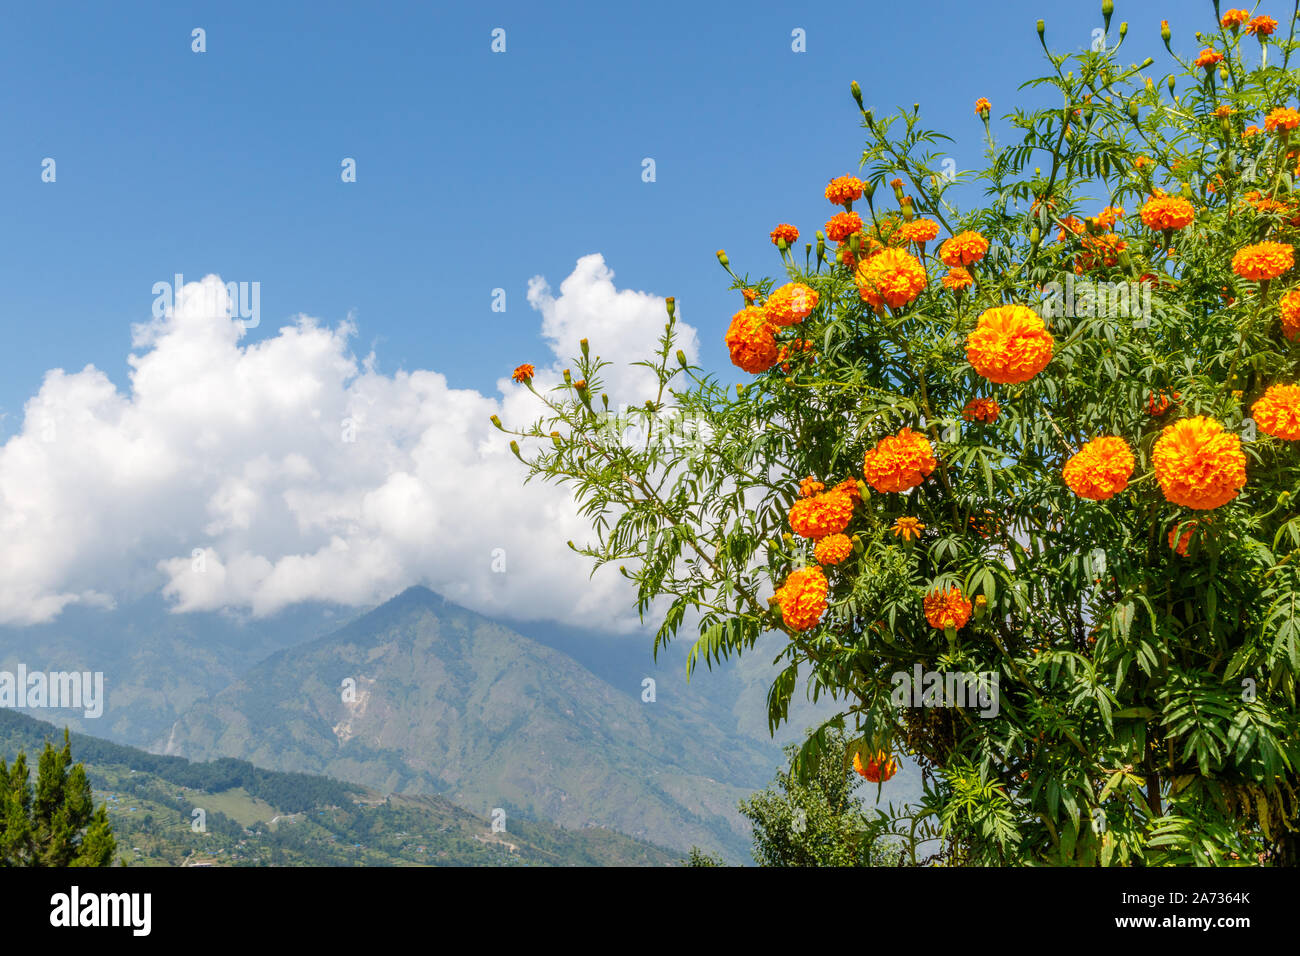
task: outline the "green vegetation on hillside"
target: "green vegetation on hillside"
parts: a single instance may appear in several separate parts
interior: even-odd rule
[[[506,832],[493,832],[489,821],[436,796],[387,798],[368,789],[309,774],[268,772],[244,761],[226,759],[198,764],[176,757],[163,757],[75,733],[69,737],[85,767],[80,776],[102,804],[99,811],[118,839],[115,860],[131,865],[487,865],[500,866],[575,865],[608,866],[672,865],[676,854],[604,828],[570,829],[507,815]],[[52,725],[0,708],[0,755],[33,751],[58,732]]]

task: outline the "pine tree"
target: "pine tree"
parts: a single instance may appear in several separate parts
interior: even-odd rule
[[[57,751],[47,741],[38,763],[35,789],[31,785],[26,755],[20,752],[11,769],[0,759],[0,866],[110,866],[117,847],[103,806],[95,810],[92,790],[82,763],[72,764],[70,738],[66,728],[63,747]]]

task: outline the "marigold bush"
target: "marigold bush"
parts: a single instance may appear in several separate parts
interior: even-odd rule
[[[1076,55],[1051,53],[1050,30],[1038,29],[1048,68],[1025,88],[1043,106],[978,103],[946,146],[914,107],[877,117],[850,87],[866,143],[858,176],[807,183],[809,195],[828,204],[826,231],[796,250],[793,225],[751,239],[767,260],[742,265],[719,253],[742,312],[702,327],[726,343],[734,365],[720,376],[691,365],[679,350],[673,300],[657,351],[644,359],[658,383],[634,408],[617,413],[600,400],[603,363],[584,347],[573,368],[588,388],[557,383],[538,422],[509,431],[530,475],[569,484],[593,534],[574,550],[623,571],[660,645],[693,632],[689,668],[745,653],[769,630],[784,635],[779,668],[769,695],[769,723],[780,726],[804,681],[840,708],[800,749],[796,771],[845,730],[853,754],[908,755],[928,781],[918,815],[941,827],[948,863],[1136,865],[1300,863],[1300,711],[1300,508],[1300,281],[1293,258],[1300,231],[1294,23],[1259,13],[1224,26],[1207,17],[1200,39],[1158,28],[1170,55],[1157,64],[1123,62],[1124,29]],[[925,670],[998,675],[998,714],[893,705],[894,674]],[[940,150],[961,152],[966,173],[942,175]],[[642,425],[636,445],[622,439],[627,421]],[[816,293],[792,307],[791,283]],[[943,236],[937,255],[920,245]]]

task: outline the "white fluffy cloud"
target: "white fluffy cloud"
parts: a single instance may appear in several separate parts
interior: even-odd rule
[[[352,324],[328,328],[305,316],[262,341],[243,345],[244,325],[206,305],[225,291],[218,276],[185,286],[165,316],[135,328],[129,390],[121,392],[93,365],[73,374],[53,369],[26,405],[21,431],[0,447],[0,623],[50,620],[70,603],[104,604],[147,588],[161,589],[179,611],[235,608],[266,615],[301,600],[371,603],[420,582],[476,610],[608,625],[630,606],[625,585],[614,573],[588,578],[589,566],[564,543],[587,538],[566,488],[522,483],[524,470],[489,417],[523,425],[538,417],[538,400],[502,376],[496,396],[451,387],[433,369],[382,375],[373,354],[359,361],[351,352]],[[666,319],[662,297],[618,288],[600,254],[580,259],[556,296],[539,276],[529,283],[528,300],[538,312],[555,360],[538,363],[538,389],[555,382],[585,335],[596,352],[615,362],[606,385],[614,403],[649,398],[644,372],[625,365],[648,354]],[[693,360],[698,352],[694,329],[682,325],[682,346]]]

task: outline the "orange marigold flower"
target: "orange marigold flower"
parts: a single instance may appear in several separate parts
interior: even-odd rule
[[[1170,549],[1175,551],[1178,556],[1186,556],[1190,544],[1199,522],[1195,521],[1181,523],[1184,529],[1182,535],[1178,534],[1179,526],[1172,527],[1167,538]]]
[[[1265,213],[1272,212],[1283,213],[1287,212],[1289,207],[1284,203],[1263,195],[1259,190],[1251,190],[1243,195],[1242,199],[1254,207],[1257,211]]]
[[[985,119],[991,108],[991,104],[987,98],[981,97],[975,101],[974,111],[978,115]]]
[[[1152,458],[1158,480],[1165,498],[1172,503],[1200,510],[1216,508],[1232,500],[1246,483],[1245,459],[1239,436],[1224,430],[1220,422],[1201,416],[1194,416],[1167,426],[1153,448]]]
[[[1076,259],[1076,273],[1081,273],[1095,267],[1100,259],[1101,264],[1108,267],[1118,265],[1119,254],[1125,250],[1127,242],[1111,232],[1100,235],[1085,235],[1082,240],[1083,251]]]
[[[919,540],[921,533],[926,527],[917,517],[903,516],[897,519],[891,530],[896,537],[901,537],[905,543],[912,540]]]
[[[1148,408],[1149,414],[1153,417],[1158,417],[1164,414],[1171,406],[1173,402],[1177,402],[1181,397],[1180,392],[1174,391],[1172,397],[1172,401],[1168,394],[1162,391],[1160,393],[1148,393]]]
[[[817,624],[826,609],[829,586],[823,570],[817,564],[791,572],[782,586],[775,591],[774,598],[780,609],[785,625],[795,631],[807,630]]]
[[[792,246],[794,242],[798,240],[799,236],[799,230],[793,225],[783,223],[777,225],[770,233],[771,242],[776,245],[783,239],[788,246]]]
[[[525,363],[518,366],[513,372],[511,378],[518,383],[527,383],[534,377],[535,369],[532,364]]]
[[[1264,15],[1260,15],[1251,19],[1247,25],[1247,33],[1258,36],[1262,38],[1271,35],[1276,29],[1279,22],[1270,16]]]
[[[757,291],[751,288],[742,288],[742,294],[747,303],[753,303],[756,299],[758,294]]]
[[[966,230],[951,237],[942,244],[939,250],[939,255],[942,262],[949,267],[964,267],[977,262],[985,256],[989,248],[989,241],[976,231]]]
[[[1245,128],[1242,134],[1243,138],[1256,135],[1260,132],[1260,128],[1252,123]]]
[[[924,435],[904,426],[896,435],[884,437],[874,448],[867,451],[864,457],[863,473],[865,481],[879,492],[902,492],[918,485],[935,469],[936,463],[930,443]]]
[[[751,374],[759,374],[768,370],[777,362],[779,353],[775,337],[775,327],[769,322],[763,309],[755,306],[747,306],[734,316],[725,338],[732,363]]]
[[[855,201],[862,196],[865,184],[859,178],[852,176],[841,176],[831,180],[825,190],[825,198],[835,205],[844,205],[849,202]]]
[[[853,502],[849,495],[833,490],[797,500],[789,511],[789,519],[792,530],[800,536],[816,540],[828,535],[842,532],[852,518]]]
[[[1300,124],[1300,111],[1287,107],[1278,107],[1268,113],[1265,119],[1265,129],[1270,132],[1276,132],[1279,128],[1290,131]]]
[[[1270,241],[1266,241],[1242,247],[1232,258],[1232,268],[1235,273],[1243,278],[1251,280],[1269,280],[1278,277],[1294,266],[1294,248],[1288,244]]]
[[[944,287],[955,292],[961,291],[972,286],[974,281],[970,272],[965,268],[958,266],[954,266],[942,277],[941,282]]]
[[[896,234],[897,241],[901,243],[911,242],[919,245],[932,240],[937,237],[939,229],[938,223],[921,217],[911,222],[906,223],[899,227]]]
[[[1236,110],[1226,104],[1221,104],[1214,110],[1213,115],[1217,118],[1226,118],[1236,113]]]
[[[780,326],[786,326],[802,322],[818,304],[819,293],[805,284],[792,282],[786,284],[775,290],[769,295],[764,308],[769,321]]]
[[[836,242],[844,241],[850,236],[863,228],[863,222],[857,212],[845,211],[835,215],[825,224],[825,233],[828,238]]]
[[[1022,305],[1007,305],[990,308],[981,315],[976,328],[968,336],[966,346],[967,359],[979,374],[997,384],[1014,384],[1027,381],[1044,369],[1051,359],[1054,341],[1040,317],[1031,309]]]
[[[800,488],[799,493],[800,497],[808,497],[819,493],[824,490],[825,486],[822,482],[818,481],[811,475],[800,481]]]
[[[1075,216],[1071,215],[1060,220],[1060,227],[1058,230],[1057,241],[1064,241],[1067,236],[1067,231],[1076,234],[1081,234],[1086,230],[1083,222]]]
[[[857,481],[853,478],[848,478],[834,486],[833,490],[845,494],[856,504],[861,502],[861,492],[858,486]]]
[[[1145,156],[1139,156],[1134,159],[1133,164],[1136,169],[1140,170],[1146,166],[1154,165],[1154,161],[1150,158]]]
[[[875,783],[886,782],[894,776],[897,770],[897,761],[885,751],[881,750],[869,759],[864,767],[860,753],[854,752],[853,766],[855,771],[870,782]]]
[[[938,589],[931,592],[924,597],[924,609],[927,620],[932,627],[941,630],[945,630],[950,627],[957,631],[963,627],[969,619],[973,610],[972,604],[963,597],[960,587],[951,586],[946,592]]]
[[[1216,51],[1212,48],[1205,48],[1200,53],[1194,62],[1194,66],[1203,67],[1209,69],[1223,60],[1223,54]]]
[[[1140,209],[1141,221],[1149,228],[1160,231],[1182,229],[1194,220],[1195,210],[1191,203],[1183,198],[1174,196],[1158,196],[1151,199]]]
[[[1265,394],[1251,406],[1251,413],[1260,430],[1267,434],[1290,441],[1300,440],[1300,385],[1275,384],[1266,389]]]
[[[849,557],[852,552],[852,543],[849,537],[841,533],[836,533],[819,539],[814,549],[814,555],[817,562],[824,566],[831,566],[839,564]]]
[[[1230,9],[1222,17],[1221,23],[1224,28],[1235,28],[1246,22],[1250,18],[1250,14],[1247,10],[1241,9]]]
[[[1000,414],[1000,407],[998,402],[991,398],[975,398],[968,401],[963,410],[963,418],[969,422],[979,421],[987,424],[995,422]]]
[[[1283,333],[1287,339],[1294,341],[1300,337],[1300,289],[1293,289],[1282,296],[1279,305]]]
[[[856,278],[861,298],[878,309],[884,304],[897,308],[915,299],[925,288],[927,281],[925,269],[915,257],[900,249],[888,248],[874,254],[858,266]]]
[[[1109,230],[1125,215],[1125,210],[1121,207],[1107,206],[1092,220],[1099,228]]]
[[[1126,488],[1135,466],[1135,462],[1130,448],[1124,439],[1116,436],[1101,436],[1086,443],[1081,450],[1068,460],[1063,470],[1064,479],[1075,495],[1092,500],[1107,500]]]

